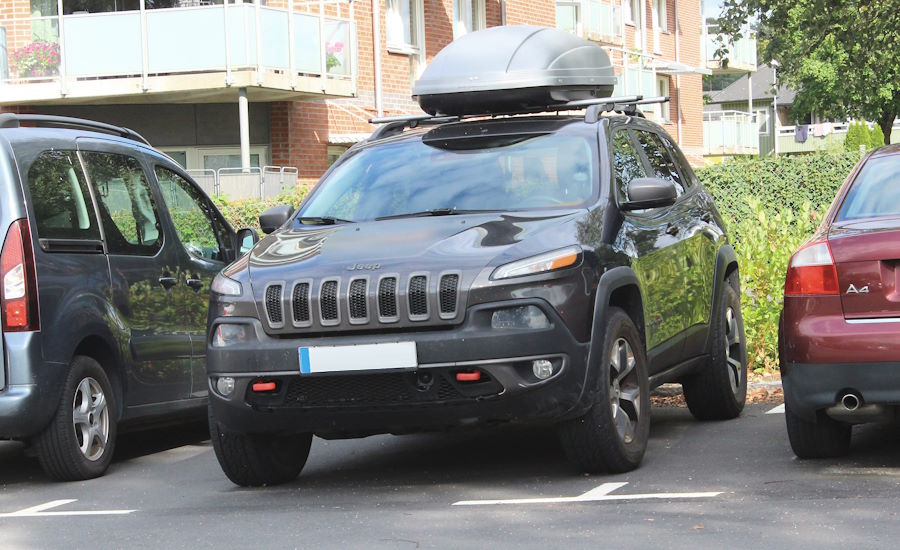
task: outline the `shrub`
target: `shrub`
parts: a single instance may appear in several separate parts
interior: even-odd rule
[[[244,199],[232,200],[224,195],[214,198],[215,203],[234,229],[251,228],[260,231],[258,220],[259,215],[268,208],[279,205],[289,204],[296,208],[304,198],[306,191],[299,189],[295,191],[286,191],[272,199]]]
[[[883,146],[885,143],[885,137],[882,130],[879,125],[875,124],[870,132],[869,137],[869,147],[872,149]]]
[[[853,121],[849,127],[844,142],[845,151],[858,153],[860,146],[870,147],[869,129],[866,123],[861,121]]]

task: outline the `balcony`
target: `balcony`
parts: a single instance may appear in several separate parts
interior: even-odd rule
[[[757,70],[757,43],[755,31],[748,28],[743,30],[743,37],[736,41],[729,38],[725,39],[725,43],[729,51],[725,59],[718,59],[715,54],[720,46],[720,34],[716,25],[705,25],[703,46],[705,66],[715,73],[742,72],[753,72]]]
[[[759,138],[758,125],[754,114],[737,111],[704,111],[703,120],[704,155],[709,156],[744,155],[759,155]]]
[[[599,0],[576,0],[572,1],[556,1],[557,28],[594,41],[609,44],[622,44],[622,6]]]
[[[843,144],[849,127],[849,123],[825,123],[806,125],[806,132],[798,132],[798,126],[781,126],[776,130],[777,148],[778,154],[787,154],[806,153],[820,151],[841,151],[845,148]],[[900,143],[900,118],[894,122],[890,138],[891,143]],[[798,141],[797,133],[803,136],[802,141]]]
[[[0,20],[0,57],[0,92],[0,105],[86,103],[97,101],[131,103],[233,101],[237,89],[246,87],[250,101],[275,101],[317,96],[355,96],[357,67],[356,30],[351,9],[349,18],[336,18],[247,4],[228,4]]]

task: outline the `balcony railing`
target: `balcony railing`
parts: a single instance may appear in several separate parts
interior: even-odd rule
[[[725,45],[728,49],[728,53],[724,60],[716,57],[716,53],[720,46],[720,34],[716,25],[705,25],[704,30],[704,58],[707,68],[725,71],[742,71],[751,72],[757,70],[757,43],[755,31],[748,28],[742,32],[742,38],[736,41],[729,38],[725,38]]]
[[[613,92],[614,96],[642,95],[646,97],[652,97],[660,95],[657,82],[657,72],[655,68],[657,60],[656,56],[649,55],[614,47],[605,47],[609,55],[618,79]],[[642,111],[654,120],[661,121],[661,104],[650,104],[642,107]]]
[[[71,95],[81,82],[102,81],[108,85],[117,79],[137,79],[138,88],[129,90],[137,94],[155,91],[153,78],[221,73],[221,80],[206,80],[221,88],[235,84],[235,76],[251,74],[250,85],[297,89],[301,79],[307,92],[316,78],[320,92],[325,92],[334,81],[346,81],[355,89],[356,61],[356,29],[353,19],[333,18],[248,4],[226,4],[206,6],[28,18],[0,21],[0,56],[5,52],[8,63],[0,63],[0,102],[22,95],[18,88],[39,84],[57,86],[59,98]],[[178,90],[171,82],[162,87],[169,92]]]
[[[759,153],[759,136],[756,115],[749,113],[737,111],[712,111],[703,113],[703,123],[704,155],[750,155]]]
[[[782,126],[777,129],[776,136],[778,143],[778,154],[804,153],[825,150],[843,150],[843,145],[850,123],[824,123],[819,125],[811,124],[806,126],[805,131],[798,131],[798,126]],[[900,143],[900,118],[894,122],[890,138],[891,143]],[[798,140],[798,133],[801,137]]]
[[[611,2],[600,0],[576,0],[564,1],[557,1],[557,27],[582,37],[601,42],[621,44],[622,24],[622,7]]]

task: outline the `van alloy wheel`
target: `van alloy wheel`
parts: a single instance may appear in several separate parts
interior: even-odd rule
[[[77,387],[73,398],[72,417],[76,440],[82,454],[90,461],[96,461],[101,457],[106,448],[109,432],[109,412],[106,397],[100,384],[94,379],[86,376]]]

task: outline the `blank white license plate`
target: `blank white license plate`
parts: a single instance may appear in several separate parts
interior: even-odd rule
[[[299,347],[300,368],[301,374],[329,373],[380,370],[408,369],[418,367],[416,346],[415,342],[398,342],[394,343],[366,344],[359,345]]]

